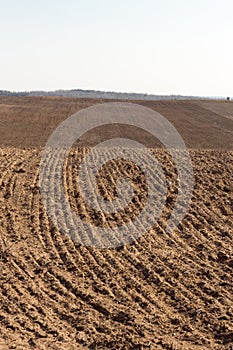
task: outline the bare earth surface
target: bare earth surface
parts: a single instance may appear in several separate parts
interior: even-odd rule
[[[177,128],[189,149],[193,165],[195,184],[193,196],[187,214],[176,230],[169,234],[165,230],[167,221],[174,206],[178,190],[177,172],[169,155],[156,141],[143,132],[119,126],[95,130],[82,138],[69,155],[64,170],[64,187],[72,208],[87,222],[99,226],[122,225],[142,210],[147,193],[144,178],[139,170],[120,160],[108,164],[97,182],[103,196],[110,201],[114,197],[115,182],[122,175],[131,179],[135,186],[136,197],[127,210],[116,216],[99,214],[88,207],[81,196],[77,180],[79,164],[91,146],[108,137],[126,137],[129,131],[134,132],[135,136],[149,146],[163,168],[168,184],[167,201],[161,216],[148,233],[139,238],[136,243],[116,249],[99,249],[75,243],[70,237],[59,232],[50,220],[41,201],[39,186],[39,165],[43,148],[49,136],[59,123],[80,109],[103,101],[56,98],[14,98],[0,97],[0,104],[0,284],[0,349],[65,349],[162,349],[173,350],[218,349],[233,350],[233,247],[232,243],[233,225],[233,185],[232,181],[233,161],[233,122],[228,111],[232,108],[232,102],[169,101],[143,102],[144,106],[152,108],[166,117]]]

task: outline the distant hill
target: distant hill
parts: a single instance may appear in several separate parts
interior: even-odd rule
[[[72,90],[67,90],[45,91],[29,91],[19,92],[0,90],[0,95],[3,96],[57,96],[75,98],[93,98],[114,99],[137,100],[180,100],[201,99],[207,99],[195,96],[170,95],[158,95],[138,93],[113,92],[109,91],[105,92],[106,91],[85,90],[79,89],[74,89]]]

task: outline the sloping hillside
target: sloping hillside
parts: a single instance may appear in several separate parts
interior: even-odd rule
[[[97,102],[93,100],[85,100],[54,98],[16,98],[0,97],[0,104],[0,224],[0,349],[67,349],[118,349],[229,350],[233,348],[233,247],[232,243],[233,225],[233,185],[232,181],[233,163],[233,121],[217,113],[216,109],[199,101],[159,101],[142,103],[161,113],[173,123],[184,139],[189,149],[193,165],[195,185],[191,203],[187,214],[176,230],[169,234],[166,230],[166,224],[174,204],[177,193],[177,174],[166,151],[145,133],[141,133],[141,140],[154,149],[154,154],[162,165],[169,185],[166,205],[160,218],[148,232],[131,245],[116,249],[101,249],[78,244],[59,231],[50,220],[41,201],[39,186],[39,167],[42,148],[51,133],[60,122],[81,108]],[[96,225],[111,224],[111,220],[105,216],[99,217],[83,203],[77,180],[79,163],[88,150],[87,146],[97,143],[107,136],[127,136],[125,129],[120,127],[109,131],[98,129],[83,137],[68,159],[64,171],[66,194],[77,215],[81,215],[83,219]],[[137,170],[115,163],[108,170],[103,191],[108,198],[113,191],[118,177],[111,175],[121,173],[130,178],[140,178]],[[137,213],[146,196],[142,187],[142,191],[132,205],[132,213]],[[125,220],[119,216],[118,220]]]

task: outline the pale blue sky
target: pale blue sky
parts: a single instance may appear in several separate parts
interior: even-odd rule
[[[233,0],[216,1],[212,0],[165,0],[161,1],[153,0],[68,0],[32,1],[0,0],[0,89],[15,90],[36,90],[71,89],[75,88],[168,94],[202,95],[215,96],[233,96]]]

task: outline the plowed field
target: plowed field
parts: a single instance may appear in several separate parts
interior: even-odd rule
[[[166,233],[166,223],[174,205],[178,189],[176,170],[167,151],[142,131],[141,138],[151,149],[163,168],[169,186],[166,205],[160,218],[149,231],[132,244],[117,248],[103,249],[80,244],[58,231],[49,218],[41,201],[39,185],[39,168],[43,147],[51,133],[61,121],[80,109],[103,101],[50,98],[14,98],[0,97],[0,272],[0,349],[65,349],[152,349],[185,350],[233,349],[233,187],[232,177],[233,167],[233,123],[227,106],[221,115],[219,111],[222,101],[217,107],[217,102],[183,101],[144,102],[143,105],[153,108],[170,120],[180,133],[189,149],[193,167],[195,184],[192,198],[186,217],[172,233]],[[98,215],[85,204],[80,194],[77,180],[78,166],[90,147],[106,137],[127,137],[126,129],[114,127],[111,131],[103,128],[83,137],[71,151],[64,167],[64,186],[71,206],[82,219],[95,225],[123,224],[141,210],[147,195],[142,174],[121,160],[109,164],[99,179],[100,190],[106,199],[113,198],[117,179],[122,174],[136,184],[136,197],[128,211],[117,215]]]

